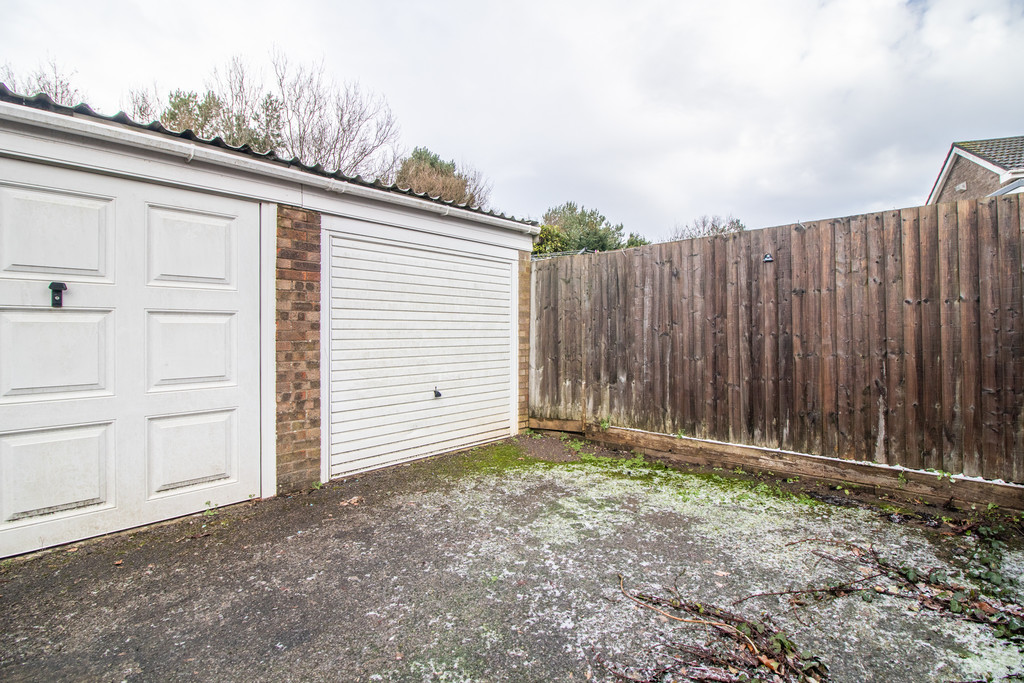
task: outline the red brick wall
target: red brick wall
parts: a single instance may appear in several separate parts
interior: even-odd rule
[[[531,253],[526,251],[520,251],[518,283],[518,427],[520,431],[528,428],[528,400],[530,324],[531,284]]]
[[[321,218],[319,213],[288,206],[278,206],[277,222],[276,319],[277,482],[278,491],[283,493],[308,487],[320,480],[320,242]]]
[[[983,198],[1000,188],[999,176],[995,173],[984,168],[958,155],[955,158],[949,174],[936,199],[936,203]],[[966,189],[960,192],[955,189],[960,183],[966,183]]]

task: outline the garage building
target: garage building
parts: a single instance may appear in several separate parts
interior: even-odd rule
[[[15,554],[304,487],[329,479],[514,435],[525,423],[530,251],[536,224],[444,202],[227,145],[95,113],[85,107],[63,108],[43,96],[24,98],[0,87],[0,557]]]

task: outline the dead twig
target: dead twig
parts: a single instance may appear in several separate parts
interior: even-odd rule
[[[650,604],[640,600],[627,592],[624,587],[624,577],[619,573],[620,589],[621,593],[635,603],[641,606],[654,611],[670,619],[681,622],[688,623],[700,624],[714,627],[734,637],[744,639],[748,643],[751,650],[756,656],[759,652],[752,640],[736,628],[726,623],[700,619],[695,619],[679,617],[668,613]]]
[[[791,683],[827,680],[827,668],[815,657],[803,657],[794,643],[765,616],[763,621],[751,620],[716,606],[687,601],[680,596],[678,589],[665,588],[672,598],[626,591],[623,575],[619,575],[620,592],[631,602],[657,613],[667,620],[711,627],[709,636],[717,636],[701,646],[683,642],[663,644],[660,656],[670,656],[674,663],[667,667],[659,666],[639,670],[638,676],[651,675],[646,679],[630,675],[638,669],[622,670],[612,668],[602,662],[603,666],[620,678],[645,683],[664,680],[663,676],[669,672],[686,676],[688,680],[728,683],[741,680],[763,680],[767,669],[771,680],[786,681]],[[672,612],[685,613],[693,616],[678,616]]]
[[[765,592],[752,594],[731,603],[734,606],[756,597],[783,595],[798,595],[822,593],[827,593],[834,594],[850,590],[856,584],[882,577],[888,575],[884,572],[865,577],[841,584],[837,586],[815,589],[799,589],[780,591]]]

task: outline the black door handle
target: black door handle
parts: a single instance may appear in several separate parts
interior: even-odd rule
[[[67,289],[67,285],[62,282],[52,282],[48,285],[51,292],[51,307],[57,308],[62,307],[62,302],[63,292]]]

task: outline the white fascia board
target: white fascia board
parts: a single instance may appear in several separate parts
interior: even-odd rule
[[[531,236],[539,234],[539,227],[441,204],[406,195],[349,183],[260,160],[241,154],[156,133],[141,131],[80,116],[68,116],[8,103],[0,102],[0,120],[42,129],[50,136],[57,134],[78,136],[104,143],[121,145],[182,159],[189,163],[196,161],[229,170],[293,185],[300,185],[437,215],[454,218]],[[273,196],[262,199],[281,201]]]
[[[945,183],[953,164],[956,148],[951,146],[939,175],[926,201],[926,205],[931,205],[935,203],[940,192]]]

